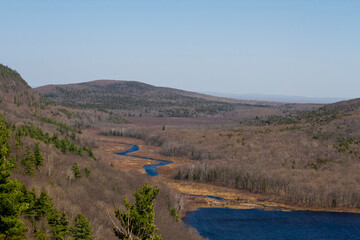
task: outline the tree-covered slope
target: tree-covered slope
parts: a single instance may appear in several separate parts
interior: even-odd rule
[[[214,97],[196,93],[169,88],[157,87],[139,82],[131,81],[96,80],[96,81],[74,84],[62,85],[51,85],[35,88],[47,98],[71,107],[87,108],[104,110],[119,111],[132,111],[138,115],[146,116],[171,117],[193,117],[207,115],[214,115],[235,110],[238,107],[262,107],[266,104],[250,104],[245,101],[236,100]]]
[[[123,197],[131,197],[133,192],[146,182],[152,185],[156,184],[151,179],[136,173],[129,174],[110,166],[94,155],[92,149],[97,146],[94,140],[83,136],[82,127],[96,120],[107,121],[111,115],[101,112],[67,108],[44,100],[41,95],[30,88],[17,72],[1,64],[0,66],[0,199],[0,239],[117,239],[113,229],[114,225],[110,219],[115,218],[115,208],[124,209]],[[164,239],[202,239],[198,235],[193,233],[181,222],[177,222],[169,210],[172,206],[171,193],[165,186],[159,185],[160,192],[154,202],[155,216],[154,220],[159,232]]]

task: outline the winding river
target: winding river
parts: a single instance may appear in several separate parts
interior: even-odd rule
[[[164,160],[149,158],[131,155],[129,155],[127,154],[132,153],[137,151],[140,149],[138,145],[128,144],[123,143],[119,143],[117,144],[127,145],[131,147],[127,150],[123,152],[121,152],[115,153],[118,155],[136,158],[141,159],[156,161],[158,162],[157,164],[147,165],[143,166],[143,168],[149,176],[158,176],[158,172],[156,170],[157,167],[167,165],[172,163],[173,162]]]
[[[207,237],[211,240],[272,239],[332,239],[360,239],[360,214],[331,212],[297,211],[268,211],[257,209],[241,209],[219,208],[199,208],[198,210],[188,213],[183,221],[196,228],[203,237]],[[135,158],[156,161],[156,164],[142,166],[149,176],[157,176],[159,172],[155,171],[157,167],[167,165],[172,163],[171,161],[128,155],[139,150],[139,146],[125,143],[117,143],[131,147],[123,152],[115,153],[118,155]],[[198,197],[207,197],[224,201],[228,201],[216,196],[206,195],[188,195]]]

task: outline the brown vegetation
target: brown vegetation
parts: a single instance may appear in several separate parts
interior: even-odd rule
[[[339,210],[360,208],[360,182],[358,175],[360,168],[360,104],[358,99],[326,106],[316,110],[318,105],[240,103],[232,100],[227,100],[166,89],[155,89],[150,86],[132,83],[134,96],[139,93],[146,98],[148,106],[136,105],[136,109],[124,108],[119,110],[99,109],[95,106],[89,106],[90,98],[75,103],[88,109],[68,108],[46,100],[27,86],[18,74],[1,65],[0,70],[1,89],[0,112],[15,128],[32,124],[51,136],[55,133],[62,139],[70,139],[80,146],[89,146],[95,148],[96,161],[88,157],[57,149],[51,142],[39,144],[44,156],[43,166],[37,169],[34,176],[26,176],[20,163],[26,147],[33,148],[37,141],[27,136],[21,138],[22,145],[18,145],[16,137],[12,137],[13,155],[19,165],[13,175],[30,188],[35,187],[37,194],[44,190],[52,197],[57,208],[65,212],[71,220],[81,212],[92,222],[95,236],[105,239],[114,238],[108,214],[112,213],[115,205],[122,207],[122,197],[131,197],[133,191],[145,182],[160,186],[160,193],[155,202],[155,221],[164,239],[197,239],[201,237],[176,220],[176,212],[186,211],[186,204],[182,195],[158,182],[164,182],[178,189],[183,189],[182,182],[191,181],[192,190],[202,185],[202,193],[206,194],[211,185],[216,187],[215,193],[222,189],[230,192],[231,201],[252,202],[255,195],[263,199],[310,208],[323,208]],[[157,147],[144,147],[145,151],[138,153],[142,156],[170,159],[175,163],[159,169],[161,177],[149,178],[140,173],[146,160],[141,162],[126,158],[118,158],[112,154],[123,149],[116,143],[120,136],[122,141],[152,145]],[[113,82],[99,82],[75,85],[68,92],[102,88],[106,90]],[[95,127],[102,128],[102,137],[83,129]],[[73,168],[76,162],[82,177],[75,178]],[[153,97],[160,92],[167,96],[163,99]],[[100,95],[98,101],[105,106],[104,96]],[[138,97],[134,103],[143,103]],[[190,115],[181,115],[185,109]],[[159,113],[167,113],[158,119]],[[196,200],[208,204],[207,200]],[[185,193],[192,193],[187,188]],[[181,114],[176,113],[178,107]],[[123,137],[141,139],[136,140]]]
[[[57,208],[66,213],[70,220],[74,219],[78,213],[84,214],[89,220],[93,227],[93,234],[101,239],[116,239],[113,233],[110,217],[113,217],[114,206],[123,208],[122,198],[126,197],[132,200],[132,192],[140,187],[143,182],[148,182],[154,185],[159,185],[159,183],[152,182],[150,178],[143,175],[134,173],[128,174],[101,162],[96,161],[71,154],[64,155],[52,148],[51,146],[41,145],[45,157],[44,166],[33,176],[25,176],[20,166],[14,172],[13,176],[26,185],[30,189],[35,188],[38,195],[41,191],[45,190],[52,198]],[[161,184],[159,196],[155,202],[155,222],[158,227],[160,232],[164,239],[196,239],[196,235],[191,230],[187,230],[181,222],[177,222],[170,214],[169,208],[172,206],[177,206],[176,200],[169,199],[175,199],[175,195],[166,187]],[[83,177],[76,179],[73,173],[72,168],[74,162],[77,162]],[[90,169],[92,174],[86,177],[85,168]]]
[[[100,122],[107,124],[106,121],[111,115],[93,110],[85,111],[63,107],[46,101],[38,94],[34,92],[27,85],[20,75],[1,64],[0,69],[0,89],[1,95],[0,112],[12,126],[13,131],[10,143],[12,150],[11,154],[17,167],[12,170],[12,178],[16,178],[30,189],[34,188],[37,195],[42,191],[46,191],[59,211],[65,212],[71,223],[80,212],[90,220],[93,230],[92,234],[99,239],[116,239],[112,229],[110,217],[114,212],[115,207],[123,208],[122,198],[127,197],[131,200],[132,192],[140,187],[145,182],[159,186],[160,190],[159,195],[155,201],[155,222],[163,239],[202,239],[199,235],[172,216],[171,209],[186,210],[184,205],[180,207],[178,197],[164,185],[154,182],[151,178],[135,172],[125,173],[119,168],[114,168],[99,159],[97,161],[84,154],[75,154],[57,147],[54,141],[47,141],[48,137],[38,137],[42,134],[31,137],[17,134],[17,129],[22,126],[33,126],[49,136],[57,135],[59,139],[68,139],[66,143],[72,142],[81,146],[97,147],[96,141],[81,135],[81,127],[90,126]],[[24,175],[24,167],[21,163],[27,148],[33,149],[38,142],[44,160],[41,166],[36,166],[32,175]],[[26,221],[27,226],[32,229],[31,221]],[[30,230],[27,236],[29,240],[33,238]],[[112,119],[112,123],[119,119]]]
[[[164,125],[173,124],[179,119],[189,123],[207,124],[232,123],[237,119],[237,121],[271,114],[280,115],[285,111],[291,112],[315,109],[320,105],[302,104],[291,104],[238,100],[211,96],[169,88],[157,87],[142,83],[133,81],[122,81],[98,80],[96,81],[75,84],[61,85],[50,85],[37,88],[36,90],[41,93],[47,98],[70,107],[85,109],[92,109],[113,115],[108,119],[108,123],[127,123],[125,118],[137,124],[146,124],[161,121]],[[116,122],[113,121],[112,117],[119,118]]]
[[[162,155],[184,157],[199,161],[181,166],[173,173],[176,179],[204,182],[245,190],[256,193],[268,194],[281,197],[282,201],[290,204],[310,207],[345,208],[360,208],[360,182],[357,176],[360,169],[360,160],[358,152],[360,151],[359,130],[360,119],[358,106],[352,100],[352,111],[337,109],[338,115],[333,115],[333,110],[327,112],[321,109],[310,114],[315,119],[329,119],[325,121],[313,121],[300,117],[300,121],[296,124],[285,124],[281,122],[263,126],[255,126],[243,125],[214,128],[197,128],[181,127],[173,128],[169,127],[164,131],[159,128],[142,128],[122,129],[120,133],[115,130],[104,130],[102,134],[111,134],[138,138],[143,140],[148,144],[160,146]],[[327,116],[331,116],[330,120]]]

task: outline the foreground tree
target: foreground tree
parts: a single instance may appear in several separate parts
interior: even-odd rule
[[[26,239],[25,233],[27,232],[27,228],[20,218],[20,214],[28,208],[28,204],[27,204],[20,200],[23,198],[22,185],[16,180],[9,180],[10,172],[8,171],[12,166],[11,162],[7,161],[7,157],[9,156],[10,150],[8,143],[8,140],[10,136],[10,130],[6,123],[4,119],[0,116],[0,239]]]
[[[52,232],[52,236],[54,240],[61,240],[66,239],[66,238],[69,234],[69,222],[65,214],[65,213],[58,212],[56,209],[52,209],[47,215],[48,221],[48,223],[50,227]]]
[[[71,234],[73,239],[76,240],[92,240],[93,238],[92,234],[91,236],[92,227],[90,223],[84,215],[80,214],[78,214],[75,218],[73,225],[70,229]]]
[[[125,209],[121,212],[119,208],[115,209],[115,217],[120,221],[120,226],[114,224],[114,232],[116,236],[120,239],[129,240],[133,239],[142,240],[148,239],[155,240],[161,240],[161,236],[155,233],[158,230],[154,223],[154,219],[155,215],[154,210],[154,200],[160,191],[157,187],[153,188],[149,184],[144,184],[139,190],[139,192],[134,191],[135,204],[131,204],[125,197],[124,199]]]

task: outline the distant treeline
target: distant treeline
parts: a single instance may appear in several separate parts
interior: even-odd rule
[[[96,109],[102,111],[113,110],[129,111],[138,112],[138,116],[177,117],[193,117],[205,115],[215,115],[224,112],[234,111],[237,106],[248,106],[245,104],[236,104],[218,101],[206,100],[198,97],[188,96],[180,94],[176,91],[165,89],[160,90],[154,87],[139,83],[128,82],[125,86],[118,84],[112,84],[101,86],[92,85],[88,87],[86,84],[80,85],[84,88],[55,87],[51,93],[43,94],[47,98],[61,103],[67,106],[84,109]]]
[[[213,183],[219,184],[223,186],[250,191],[250,192],[267,194],[284,197],[288,203],[313,207],[328,207],[332,208],[339,207],[347,207],[360,208],[360,183],[356,181],[342,178],[339,174],[334,182],[334,174],[329,171],[323,172],[309,171],[297,169],[285,169],[285,168],[273,170],[247,169],[232,163],[225,163],[197,162],[197,163],[179,167],[174,176],[175,179]]]

